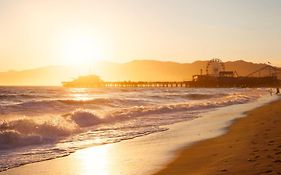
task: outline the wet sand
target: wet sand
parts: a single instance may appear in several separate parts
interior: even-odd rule
[[[178,157],[155,175],[221,175],[225,174],[238,175],[251,175],[274,174],[281,174],[281,100],[269,104],[258,108],[247,113],[247,117],[239,119],[229,128],[229,132],[222,136],[215,138],[206,140],[185,148],[179,153]]]

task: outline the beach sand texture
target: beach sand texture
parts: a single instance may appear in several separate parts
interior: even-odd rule
[[[281,174],[281,102],[280,100],[267,105],[263,106],[247,113],[247,117],[240,119],[233,125],[229,128],[229,132],[225,135],[213,139],[205,140],[183,150],[176,159],[155,175],[219,175],[217,174],[245,175]]]

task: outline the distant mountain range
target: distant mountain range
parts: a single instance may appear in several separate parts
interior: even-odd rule
[[[193,74],[200,74],[200,69],[202,69],[204,74],[205,72],[207,61],[198,61],[191,63],[185,63],[167,62],[151,60],[137,60],[126,63],[115,63],[103,62],[93,65],[91,73],[99,75],[103,80],[108,81],[176,81],[191,80]],[[81,75],[81,71],[77,67],[57,66],[49,66],[40,68],[20,71],[14,71],[0,72],[0,85],[61,85],[61,81],[68,81],[80,75]],[[225,66],[226,70],[231,70],[236,71],[238,75],[243,76],[247,75],[252,72],[265,66],[265,64],[260,64],[238,60],[240,61],[225,62]]]

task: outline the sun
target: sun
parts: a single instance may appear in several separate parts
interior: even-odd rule
[[[62,60],[64,64],[87,64],[98,61],[101,59],[101,49],[98,44],[98,40],[93,37],[89,35],[78,33],[79,34],[74,34],[63,37],[60,48],[60,53]]]

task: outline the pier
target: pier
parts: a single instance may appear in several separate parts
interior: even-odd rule
[[[276,87],[280,86],[281,82],[278,78],[281,74],[281,69],[277,68],[270,65],[266,65],[263,67],[251,73],[246,76],[239,76],[236,71],[232,71],[226,70],[223,62],[219,59],[213,59],[208,62],[205,70],[206,74],[203,74],[202,68],[199,75],[193,75],[191,81],[115,81],[105,81],[101,80],[98,76],[94,75],[82,76],[70,82],[63,82],[63,87],[86,88],[91,88],[106,87],[127,88],[125,87],[132,88],[197,88],[195,87],[218,88],[241,87],[241,88],[250,87]]]
[[[108,87],[133,87],[148,88],[152,88],[169,87],[191,87],[192,82],[191,81],[173,82],[165,81],[167,82],[148,82],[142,81],[136,82],[128,81],[125,81],[121,82],[104,82],[103,86]]]

